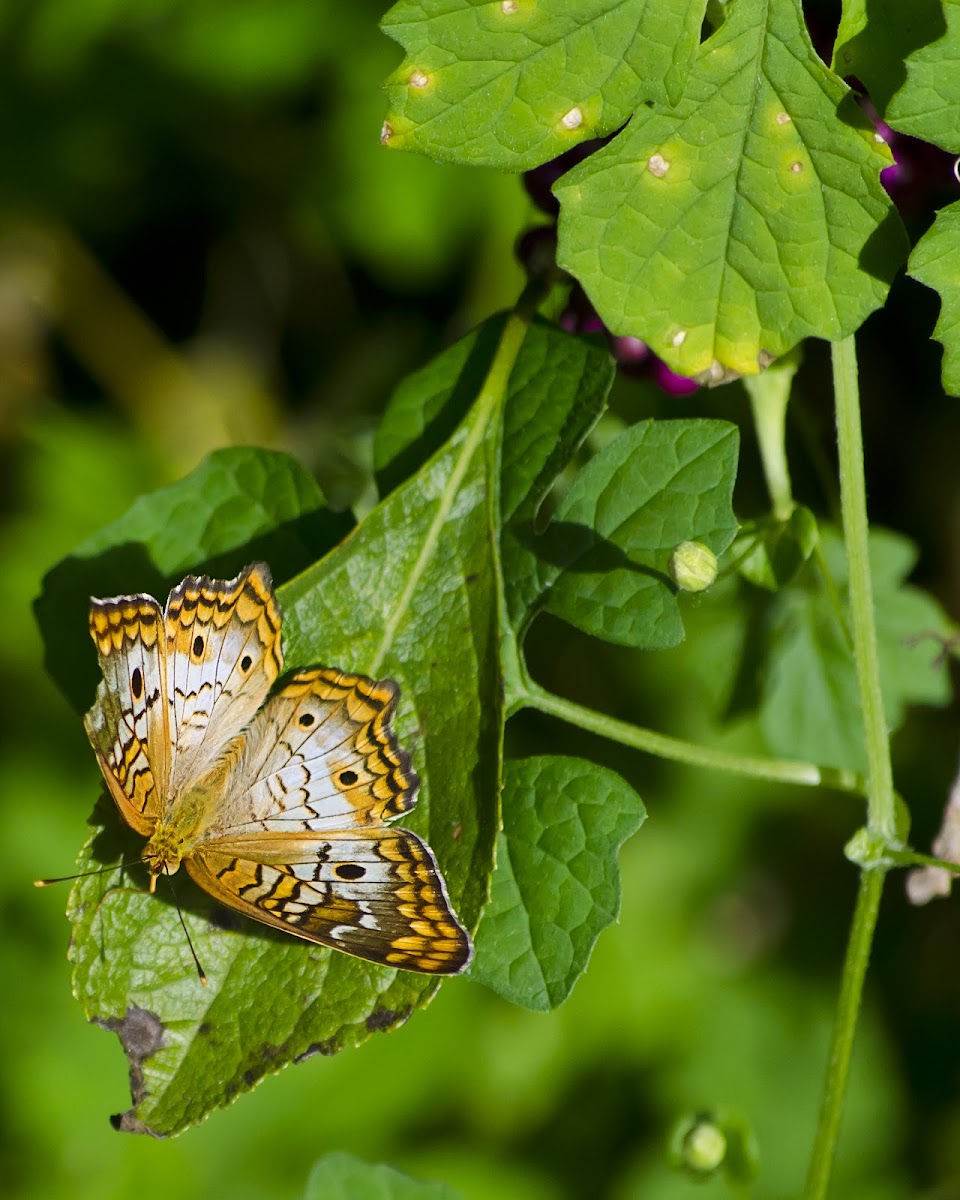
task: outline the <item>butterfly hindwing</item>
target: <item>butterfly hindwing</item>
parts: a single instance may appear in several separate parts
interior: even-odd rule
[[[265,700],[282,667],[280,611],[273,592],[269,568],[263,563],[254,563],[229,582],[190,576],[170,592],[165,611],[167,691],[172,736],[171,791],[178,792],[193,783],[216,761],[230,741],[249,723]]]
[[[90,601],[89,630],[96,645],[103,679],[98,688],[95,703],[85,718],[85,728],[94,749],[106,783],[125,820],[139,833],[149,836],[163,810],[167,790],[170,739],[167,717],[163,616],[159,606],[152,596],[142,594]]]
[[[244,737],[244,743],[218,821],[218,830],[338,831],[378,824],[409,810],[414,805],[419,781],[407,753],[401,749],[391,726],[399,691],[391,680],[380,681],[330,668],[316,667],[293,673],[258,713]]]
[[[452,914],[442,877],[426,844],[404,829],[384,828],[349,834],[250,834],[203,843],[202,850],[185,862],[192,877],[215,898],[249,916],[303,938],[385,965],[435,974],[457,974],[471,960],[471,940]]]

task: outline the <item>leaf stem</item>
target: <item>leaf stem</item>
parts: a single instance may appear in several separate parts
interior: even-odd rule
[[[822,767],[809,763],[752,756],[699,745],[669,736],[610,717],[548,692],[532,682],[526,682],[519,707],[531,707],[616,742],[663,758],[689,765],[730,772],[746,777],[804,786],[824,786],[847,792],[862,794],[865,784],[864,778],[854,771]]]
[[[955,875],[960,875],[960,863],[939,857],[928,855],[907,849],[903,850],[893,850],[889,849],[884,853],[896,867],[931,867],[948,871]]]
[[[843,529],[848,562],[851,624],[868,764],[867,832],[888,846],[896,846],[896,809],[888,739],[881,688],[868,545],[868,527],[855,341],[852,335],[832,346],[833,374],[836,407]],[[805,1200],[823,1200],[827,1192],[837,1142],[866,970],[886,872],[884,867],[862,870],[858,899],[846,955],[820,1113],[805,1190]]]

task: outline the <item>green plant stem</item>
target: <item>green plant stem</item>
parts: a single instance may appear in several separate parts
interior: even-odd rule
[[[851,624],[868,763],[867,832],[889,846],[896,841],[895,798],[879,671],[868,542],[868,526],[855,344],[852,336],[833,344],[833,374],[836,406],[843,528],[848,563]],[[886,871],[883,867],[862,870],[859,894],[846,955],[817,1130],[813,1146],[805,1193],[806,1200],[822,1200],[826,1196],[835,1153],[865,977]]]
[[[768,781],[809,786],[824,786],[861,795],[866,781],[854,771],[821,767],[808,763],[751,756],[697,745],[624,722],[587,708],[543,690],[535,684],[526,682],[522,706],[531,707],[616,742],[667,759],[689,765],[730,772],[744,776]]]
[[[852,336],[833,345],[833,370],[836,407],[844,541],[848,560],[850,613],[859,692],[864,722],[865,743],[868,765],[868,830],[890,844],[896,841],[895,799],[887,728],[881,687],[868,542],[868,524],[855,344]]]
[[[837,1142],[864,981],[881,897],[885,873],[880,870],[865,870],[861,875],[859,893],[845,959],[841,989],[832,1036],[820,1114],[804,1196],[806,1200],[821,1200],[826,1196]]]

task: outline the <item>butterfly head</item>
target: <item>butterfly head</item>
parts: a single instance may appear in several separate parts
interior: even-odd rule
[[[177,872],[187,850],[184,838],[175,830],[169,827],[163,827],[157,829],[142,851],[141,858],[151,872],[150,892],[155,891],[157,878],[162,874],[169,876]]]

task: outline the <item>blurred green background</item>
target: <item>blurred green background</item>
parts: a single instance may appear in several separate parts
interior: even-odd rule
[[[435,351],[517,296],[523,280],[511,246],[535,213],[517,178],[445,167],[380,148],[381,84],[400,54],[376,28],[385,4],[360,0],[6,0],[0,4],[0,540],[5,618],[0,775],[5,856],[0,971],[6,990],[0,1034],[0,1176],[6,1196],[297,1198],[318,1155],[341,1149],[452,1184],[468,1197],[709,1199],[730,1194],[721,1178],[699,1185],[667,1168],[664,1146],[677,1116],[718,1106],[743,1112],[753,1124],[764,1160],[756,1197],[796,1195],[806,1166],[856,879],[840,850],[863,816],[851,797],[756,785],[668,767],[531,716],[510,725],[511,750],[583,753],[622,771],[644,797],[651,819],[624,850],[622,923],[606,933],[570,1002],[549,1017],[520,1012],[466,979],[446,982],[433,1006],[396,1033],[281,1073],[200,1128],[166,1144],[114,1133],[106,1117],[128,1106],[126,1063],[115,1037],[85,1024],[69,993],[65,893],[33,891],[33,877],[68,872],[100,785],[80,721],[47,680],[30,606],[45,570],[144,491],[178,477],[216,446],[248,441],[292,450],[316,473],[334,504],[367,503],[371,432],[393,386]],[[885,899],[833,1194],[874,1199],[960,1197],[960,918],[952,902],[911,910],[894,878]],[[917,285],[903,282],[861,336],[872,515],[909,533],[923,550],[917,577],[960,615],[960,417],[937,385],[938,353],[927,342],[937,303]],[[718,730],[723,699],[707,681],[730,648],[707,603],[692,613],[691,638],[671,654],[643,655],[597,644],[551,620],[537,624],[529,644],[536,675],[559,692],[663,731],[758,747],[750,721]],[[929,845],[955,768],[960,722],[952,711],[917,713],[896,741],[898,781],[914,813],[916,845]],[[625,377],[614,391],[620,417],[711,414],[739,421],[745,431],[739,514],[762,511],[761,478],[739,384],[677,401]],[[818,451],[831,463],[832,422],[825,348],[811,346],[798,386],[797,492],[822,512],[830,503],[817,478]]]

